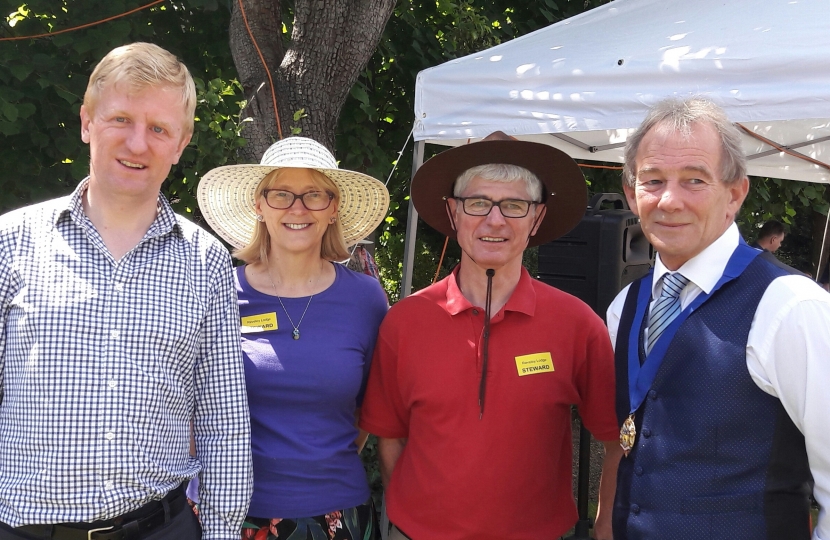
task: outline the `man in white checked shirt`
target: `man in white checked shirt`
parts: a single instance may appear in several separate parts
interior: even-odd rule
[[[830,296],[810,280],[773,265],[743,241],[734,220],[749,190],[740,133],[718,106],[703,98],[658,102],[626,144],[624,190],[634,212],[640,217],[643,231],[659,254],[653,272],[624,289],[609,308],[607,320],[616,356],[617,413],[625,455],[619,465],[612,531],[615,540],[671,539],[678,540],[812,540],[830,539],[830,523],[825,512],[830,504],[830,361]],[[809,497],[811,489],[822,510],[812,533]]]
[[[138,43],[112,50],[92,73],[81,111],[81,138],[91,146],[90,174],[70,196],[16,210],[0,218],[0,498],[0,539],[27,538],[114,540],[151,539],[238,539],[251,492],[250,433],[231,260],[220,242],[174,213],[158,190],[190,140],[193,130],[195,87],[186,67],[168,52],[154,45]],[[201,480],[201,527],[188,507],[180,485],[199,472]],[[197,458],[188,455],[192,420]]]

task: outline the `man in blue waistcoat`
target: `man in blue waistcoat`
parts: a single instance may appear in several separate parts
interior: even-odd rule
[[[624,289],[609,308],[607,321],[616,356],[617,410],[624,456],[619,467],[613,522],[614,540],[668,539],[673,540],[757,540],[830,539],[830,521],[826,516],[830,497],[830,295],[805,277],[787,273],[763,258],[741,238],[734,219],[750,188],[739,132],[719,107],[702,98],[658,102],[626,145],[624,192],[658,255],[653,272]],[[813,492],[822,509],[814,532],[810,531],[809,494],[814,480]]]

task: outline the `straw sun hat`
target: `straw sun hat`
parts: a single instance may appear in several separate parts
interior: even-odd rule
[[[236,248],[243,248],[251,239],[256,222],[255,203],[256,188],[264,177],[272,171],[282,168],[308,168],[316,170],[330,178],[340,191],[338,215],[347,245],[352,245],[369,235],[382,221],[386,215],[389,204],[389,194],[383,183],[362,173],[339,169],[333,155],[320,143],[306,137],[290,137],[276,142],[266,150],[259,165],[249,164],[218,167],[206,173],[198,185],[197,198],[200,209],[209,226],[220,236]]]

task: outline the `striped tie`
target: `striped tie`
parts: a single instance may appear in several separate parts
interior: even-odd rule
[[[646,353],[649,354],[653,346],[665,330],[681,311],[681,305],[679,296],[684,287],[688,284],[689,280],[680,273],[666,274],[663,277],[662,292],[652,308],[649,316],[648,327],[648,337]]]

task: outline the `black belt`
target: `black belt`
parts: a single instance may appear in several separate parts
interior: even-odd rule
[[[143,538],[169,522],[186,508],[190,509],[182,486],[170,491],[162,500],[152,501],[136,510],[112,519],[87,523],[68,523],[45,525],[28,525],[19,527],[14,530],[42,539],[63,540],[133,540]]]

